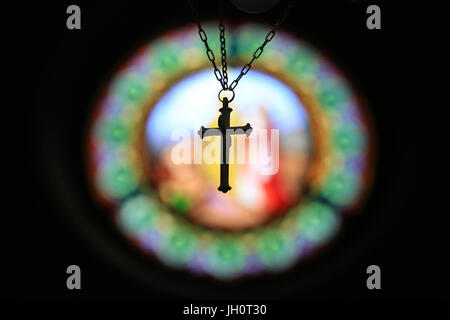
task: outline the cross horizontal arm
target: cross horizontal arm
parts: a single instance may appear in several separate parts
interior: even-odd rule
[[[226,129],[226,134],[244,134],[249,137],[253,129],[249,123],[248,123],[244,126],[231,126],[227,128]],[[220,128],[205,128],[203,125],[198,132],[197,132],[202,139],[205,137],[212,136],[221,136],[222,134]]]
[[[229,130],[233,130],[234,131],[230,134],[244,134],[249,137],[253,129],[249,123],[248,123],[244,126],[233,126],[229,127]]]
[[[204,137],[211,136],[221,136],[221,130],[218,128],[206,128],[203,126],[201,126],[200,130],[197,132],[202,140]]]

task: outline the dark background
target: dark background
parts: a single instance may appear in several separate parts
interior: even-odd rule
[[[4,87],[2,108],[3,156],[7,163],[3,168],[2,232],[4,249],[0,258],[2,270],[1,294],[8,298],[183,298],[333,298],[449,298],[450,277],[447,197],[445,193],[448,188],[443,182],[446,165],[442,158],[447,145],[440,141],[446,129],[439,124],[447,107],[435,96],[446,92],[436,89],[440,79],[439,43],[444,41],[443,30],[438,25],[442,5],[433,2],[343,1],[299,1],[283,26],[285,30],[297,34],[328,54],[366,96],[375,123],[377,143],[376,175],[372,192],[365,206],[350,220],[336,243],[308,263],[283,274],[222,284],[210,279],[195,278],[184,272],[173,272],[143,256],[116,233],[104,209],[93,201],[88,191],[83,151],[88,115],[102,84],[110,77],[116,66],[147,40],[169,29],[191,23],[192,17],[186,1],[132,1],[112,2],[62,1],[57,3],[9,3],[3,13],[6,23],[3,51],[8,54],[3,66],[3,77],[8,86]],[[229,3],[224,14],[230,22],[253,20],[270,24],[280,15],[282,4],[266,14],[255,15],[239,12]],[[72,264],[80,265],[82,272],[82,291],[66,289],[66,267]],[[382,290],[367,290],[366,285],[366,267],[372,264],[380,265],[382,273]],[[379,4],[382,12],[382,30],[366,29],[366,9],[369,4]],[[81,7],[82,30],[66,29],[66,7],[74,3]],[[201,17],[217,19],[217,11],[213,1],[201,1]]]

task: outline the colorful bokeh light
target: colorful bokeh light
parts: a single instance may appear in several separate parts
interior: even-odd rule
[[[343,217],[359,204],[368,189],[371,175],[371,133],[367,116],[357,96],[345,78],[330,61],[305,42],[280,30],[251,70],[238,86],[233,104],[232,125],[249,122],[257,129],[280,129],[280,169],[275,175],[261,176],[254,165],[230,165],[230,179],[233,190],[227,195],[217,192],[219,164],[175,165],[170,160],[170,151],[174,143],[171,137],[174,130],[183,128],[194,134],[201,125],[215,126],[218,113],[217,93],[220,88],[211,70],[195,26],[188,26],[165,34],[139,49],[116,73],[96,106],[92,119],[88,144],[89,172],[97,198],[109,208],[119,230],[145,253],[174,268],[186,269],[197,275],[208,275],[221,280],[281,271],[305,259],[332,240],[343,222]],[[227,50],[229,54],[230,78],[234,78],[266,33],[269,27],[246,23],[227,33]],[[219,53],[219,39],[209,36],[210,47]],[[208,35],[216,34],[216,25],[205,25]]]

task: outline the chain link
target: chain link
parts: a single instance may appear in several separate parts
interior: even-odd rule
[[[252,63],[260,57],[264,50],[264,48],[274,37],[279,27],[287,18],[291,9],[295,6],[296,0],[290,0],[284,9],[282,16],[278,19],[272,28],[267,34],[262,44],[254,52],[251,60],[247,64],[243,66],[239,74],[236,79],[232,81],[230,85],[228,85],[227,63],[226,58],[226,50],[225,27],[220,18],[219,24],[220,38],[221,53],[222,73],[217,67],[214,55],[207,42],[207,37],[205,32],[200,23],[199,14],[196,8],[193,4],[193,0],[187,0],[193,12],[199,31],[199,35],[206,48],[206,53],[213,66],[216,79],[220,82],[223,90],[234,91],[242,77],[248,73],[252,66]]]

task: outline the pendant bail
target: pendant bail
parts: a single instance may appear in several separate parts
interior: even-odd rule
[[[232,94],[231,98],[228,98],[228,102],[230,102],[234,99],[235,95],[235,94],[234,90],[232,90],[228,88],[229,89],[221,89],[218,94],[218,99],[222,102],[223,102],[223,98],[221,98],[221,93],[224,91],[228,91],[232,93]]]

